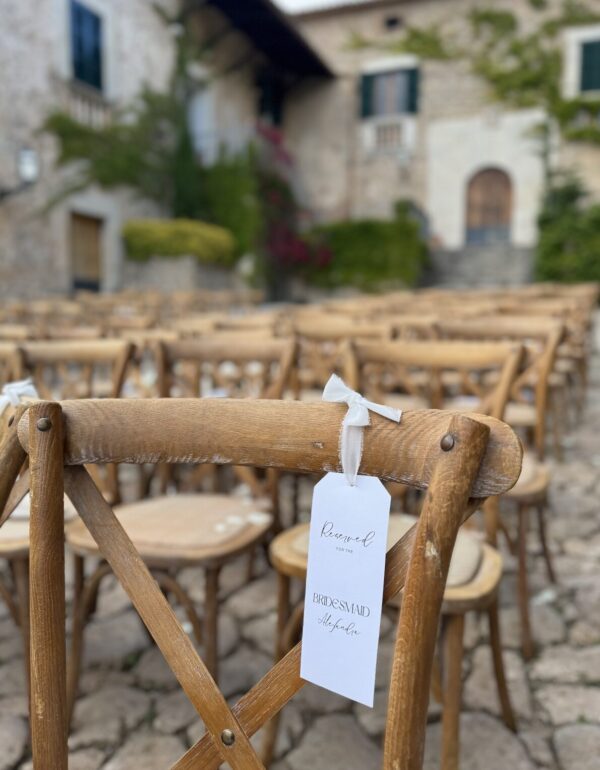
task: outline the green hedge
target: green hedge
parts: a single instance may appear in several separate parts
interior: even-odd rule
[[[565,282],[600,281],[600,204],[586,205],[586,193],[580,182],[574,179],[566,179],[555,185],[547,193],[539,220],[539,238],[536,256],[536,277],[540,280]]]
[[[308,276],[310,282],[326,288],[353,286],[366,290],[374,290],[381,287],[397,285],[412,286],[417,282],[427,261],[427,247],[421,235],[419,223],[410,215],[408,205],[397,204],[394,220],[367,219],[341,222],[320,226],[313,231],[313,237],[331,251],[330,263],[317,269]]]
[[[174,257],[189,255],[195,256],[199,262],[227,266],[232,265],[235,257],[235,241],[230,232],[224,228],[215,225],[187,219],[160,220],[156,219],[147,219],[143,220],[131,220],[126,223],[122,233],[128,258],[135,261],[146,261],[153,256]]]

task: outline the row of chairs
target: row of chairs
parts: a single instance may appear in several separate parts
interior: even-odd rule
[[[304,684],[299,675],[300,648],[296,646],[231,709],[228,705],[130,539],[86,470],[91,464],[207,462],[275,468],[280,472],[321,472],[338,465],[337,446],[342,410],[336,405],[273,400],[244,401],[215,399],[91,400],[33,404],[15,420],[2,447],[1,467],[15,471],[0,489],[3,493],[27,455],[30,459],[31,517],[31,547],[32,743],[35,768],[67,769],[67,712],[65,658],[63,531],[63,485],[108,564],[121,581],[187,695],[204,721],[207,733],[173,767],[217,768],[223,762],[240,769],[265,767],[249,740]],[[384,767],[412,769],[421,765],[428,696],[439,613],[452,549],[460,524],[486,496],[504,492],[518,479],[521,449],[511,430],[498,420],[429,411],[405,414],[401,429],[392,432],[376,417],[366,437],[362,471],[392,481],[429,489],[418,522],[388,553],[384,597],[387,601],[404,589],[391,676]],[[447,434],[455,439],[452,451],[443,451],[439,445]],[[438,555],[433,566],[430,553]]]
[[[528,332],[508,314],[484,327],[481,319],[428,323],[428,334],[399,334],[378,319],[352,317],[338,309],[304,309],[294,320],[293,335],[286,337],[267,324],[251,324],[251,331],[212,331],[184,339],[166,339],[158,332],[142,350],[125,340],[12,343],[6,353],[19,375],[31,373],[46,399],[128,395],[261,397],[270,399],[274,415],[287,398],[315,399],[324,378],[337,369],[351,385],[373,399],[403,406],[410,417],[415,409],[442,408],[503,418],[513,404],[534,405],[535,423],[522,426],[532,434],[532,448],[542,455],[546,448],[536,429],[541,394],[545,388],[544,419],[559,347],[565,338],[564,326],[555,317],[536,319]],[[301,609],[290,606],[290,580],[304,579],[306,559],[306,525],[284,528],[279,514],[278,473],[271,471],[254,472],[247,466],[235,466],[233,480],[242,481],[261,506],[227,495],[189,494],[208,481],[223,482],[213,468],[231,457],[220,453],[217,444],[196,468],[174,466],[172,462],[142,464],[134,497],[140,498],[116,510],[142,559],[162,586],[184,606],[197,637],[204,644],[207,669],[217,676],[217,628],[219,571],[228,560],[253,551],[262,540],[271,540],[270,554],[280,580],[277,639],[277,658],[293,644],[300,625]],[[512,498],[519,508],[517,533],[509,534],[494,498],[485,505],[485,544],[461,529],[443,600],[444,680],[434,676],[434,690],[444,701],[443,770],[457,767],[462,639],[465,613],[472,610],[488,612],[493,660],[505,723],[515,727],[502,667],[496,600],[502,562],[494,547],[499,530],[511,536],[511,545],[518,550],[524,654],[533,654],[527,611],[526,531],[528,508],[536,509],[549,572],[553,576],[544,535],[544,507],[549,475],[537,459],[530,459]],[[84,624],[93,608],[100,583],[109,570],[106,564],[85,576],[85,557],[103,552],[79,519],[66,527],[67,540],[75,560],[74,630],[69,681],[68,712],[74,700]],[[206,603],[202,625],[191,601],[168,569],[191,563],[206,566]],[[124,496],[112,463],[98,472],[96,457],[89,456],[91,472],[110,503]],[[405,482],[392,490],[401,508],[420,512],[423,501],[413,491],[419,484]],[[26,573],[27,540],[13,570],[17,591],[5,591],[9,597],[24,595],[18,576]],[[390,546],[412,527],[414,520],[399,514],[392,519]],[[255,438],[240,429],[237,451]],[[264,752],[268,760],[274,741],[274,722]],[[204,525],[201,531],[192,524],[199,514]],[[511,324],[520,328],[520,334],[510,331]],[[164,497],[166,490],[181,493]],[[158,496],[146,497],[151,488]]]

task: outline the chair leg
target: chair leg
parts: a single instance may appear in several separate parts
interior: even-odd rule
[[[256,546],[252,546],[249,550],[247,554],[246,578],[246,582],[249,583],[254,579],[255,575]]]
[[[522,651],[525,660],[530,660],[534,654],[534,647],[531,630],[529,610],[529,594],[527,568],[527,511],[525,506],[519,505],[518,512],[518,597],[521,625]]]
[[[18,613],[23,645],[25,682],[27,696],[29,704],[31,705],[31,685],[30,662],[30,617],[29,594],[29,565],[27,556],[10,560],[12,564],[18,600]]]
[[[286,652],[284,639],[286,626],[290,616],[290,579],[287,575],[277,572],[277,617],[274,662],[278,662]],[[261,749],[261,760],[267,769],[272,762],[277,739],[281,712],[278,712],[265,727],[263,743]]]
[[[299,515],[300,475],[296,473],[292,475],[292,525],[297,524],[299,519]]]
[[[441,770],[458,770],[460,754],[460,714],[462,698],[462,666],[463,656],[464,614],[447,616],[445,627],[443,644],[444,658],[444,690],[443,697]]]
[[[547,540],[545,516],[545,505],[541,503],[536,506],[539,534],[541,546],[549,581],[555,585],[557,581]]]
[[[216,567],[208,567],[205,571],[205,599],[204,632],[205,658],[206,665],[214,680],[218,682],[218,593],[220,566]]]
[[[187,592],[174,576],[163,570],[152,570],[152,573],[163,592],[168,600],[168,594],[171,594],[185,612],[197,643],[202,644],[204,637],[201,621],[196,611],[193,601]],[[153,644],[155,643],[153,637],[150,635]]]
[[[95,606],[100,584],[105,576],[111,573],[111,567],[106,563],[100,564],[86,582],[84,572],[84,558],[75,555],[75,571],[74,594],[72,614],[71,644],[69,657],[67,663],[67,726],[71,721],[77,695],[83,650],[85,626]]]
[[[562,430],[564,426],[560,426],[559,407],[556,389],[551,395],[551,403],[550,405],[554,453],[556,458],[559,462],[563,461],[564,457],[562,445]]]
[[[440,652],[438,651],[433,660],[432,672],[431,689],[430,687],[431,694],[437,703],[442,704],[443,702],[442,668],[440,657]]]
[[[498,694],[503,720],[505,724],[511,731],[516,732],[517,728],[506,679],[502,651],[498,607],[497,598],[487,610],[490,636],[490,645]]]
[[[77,554],[73,554],[73,564],[74,576],[72,610],[71,644],[71,648],[67,666],[67,724],[70,725],[76,698],[81,661],[83,634],[85,622],[82,603],[85,580],[85,565],[84,558]]]
[[[4,602],[9,612],[11,617],[16,625],[19,626],[20,624],[19,609],[15,600],[14,599],[14,591],[6,585],[2,579],[0,579],[0,597]],[[13,578],[14,583],[14,569],[12,570]]]

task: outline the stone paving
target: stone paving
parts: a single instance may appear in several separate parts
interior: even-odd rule
[[[506,664],[514,706],[519,718],[519,735],[507,732],[499,718],[483,619],[469,617],[466,629],[464,708],[461,724],[461,770],[596,770],[600,765],[600,518],[597,499],[600,487],[600,357],[593,359],[589,399],[583,423],[565,438],[565,462],[552,462],[552,511],[549,515],[549,530],[559,582],[555,588],[548,586],[535,533],[530,539],[532,615],[538,650],[535,660],[525,665],[519,653],[519,628],[515,602],[515,561],[508,555],[501,593],[501,617]],[[96,615],[87,630],[85,664],[69,742],[71,770],[166,770],[203,732],[202,726],[157,650],[152,645],[119,585],[111,578],[101,593]],[[285,709],[273,770],[375,770],[381,766],[381,738],[384,725],[386,686],[393,640],[393,623],[383,618],[375,704],[373,711],[308,684]],[[270,666],[274,632],[275,584],[272,572],[264,565],[255,581],[246,585],[244,563],[226,568],[223,578],[224,599],[221,616],[221,688],[228,699],[235,702]],[[0,606],[0,770],[30,770],[20,636],[4,608]],[[425,765],[427,770],[439,767],[440,709],[434,704],[430,709]],[[202,576],[196,570],[185,570],[183,580],[200,606],[203,594]],[[306,505],[311,494],[307,484],[302,496]]]

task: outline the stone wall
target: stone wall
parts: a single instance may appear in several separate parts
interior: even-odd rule
[[[474,287],[509,286],[521,285],[532,281],[533,265],[533,249],[512,247],[507,244],[495,244],[486,246],[471,246],[458,250],[434,250],[430,256],[430,264],[423,282],[427,285],[443,285],[456,288]]]
[[[122,255],[120,224],[129,217],[160,214],[155,206],[142,202],[122,191],[107,193],[95,190],[74,194],[48,210],[48,205],[64,188],[68,176],[55,168],[57,149],[53,139],[40,131],[47,115],[54,109],[89,108],[91,119],[101,120],[115,107],[130,102],[146,82],[159,89],[166,86],[170,75],[173,51],[171,32],[154,10],[152,0],[86,0],[89,7],[101,15],[105,34],[105,101],[76,102],[70,85],[69,0],[36,0],[34,12],[31,2],[16,3],[11,0],[0,0],[0,156],[0,187],[13,188],[17,183],[16,158],[19,149],[25,146],[36,148],[40,158],[40,177],[37,183],[27,190],[0,201],[0,296],[31,296],[69,290],[71,285],[69,234],[70,212],[76,212],[104,219],[103,246],[103,289],[115,289],[119,286]],[[163,6],[174,8],[177,0],[164,0]]]
[[[196,288],[211,289],[232,289],[237,285],[234,271],[218,267],[199,264],[196,258],[192,256],[182,256],[174,258],[167,258],[155,257],[145,262],[124,261],[123,266],[121,285],[123,289],[141,289],[148,288],[160,290],[166,293],[176,291],[184,291]]]

